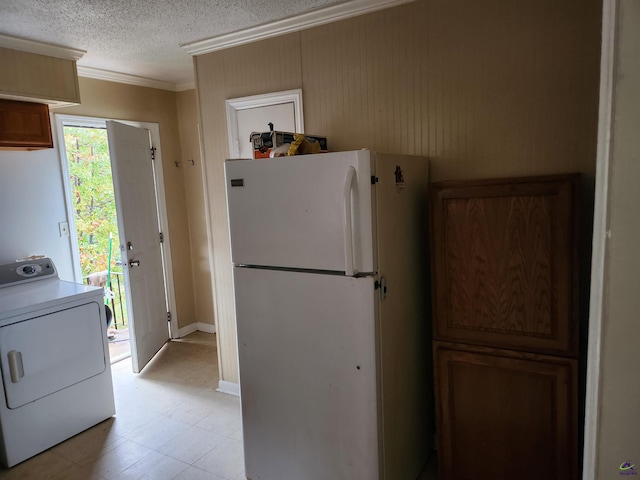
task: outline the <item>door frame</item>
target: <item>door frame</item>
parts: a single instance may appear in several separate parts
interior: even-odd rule
[[[263,107],[287,103],[293,103],[294,111],[294,120],[296,128],[296,133],[304,133],[304,126],[302,100],[302,89],[294,89],[292,90],[249,96],[225,100],[228,133],[229,151],[229,158],[240,158],[239,154],[238,135],[238,125],[237,112],[241,110]]]
[[[77,283],[82,283],[82,277],[80,265],[76,254],[79,250],[75,220],[71,198],[72,191],[69,179],[69,171],[67,162],[63,126],[71,126],[93,128],[106,128],[106,121],[113,120],[131,126],[149,130],[152,144],[156,149],[155,153],[154,174],[160,228],[163,233],[163,244],[162,253],[164,265],[164,274],[168,308],[171,313],[171,319],[169,323],[169,335],[171,339],[179,338],[178,318],[173,277],[169,272],[173,271],[171,255],[171,244],[168,224],[168,220],[159,129],[158,123],[130,121],[117,119],[60,114],[54,114],[55,119],[54,123],[59,146],[59,157],[63,179],[67,219],[69,223],[74,278]]]

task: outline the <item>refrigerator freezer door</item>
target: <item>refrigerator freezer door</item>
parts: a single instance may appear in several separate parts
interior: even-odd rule
[[[339,271],[351,275],[358,272],[367,273],[374,271],[373,256],[371,167],[373,154],[366,150],[257,160],[230,160],[225,163],[225,168],[232,252],[232,259],[235,264],[281,267],[285,268]]]
[[[234,268],[236,298],[240,377],[246,474],[248,478],[266,480],[300,479],[311,480],[378,480],[378,444],[376,383],[374,289],[372,277],[356,278],[341,276],[242,268]]]

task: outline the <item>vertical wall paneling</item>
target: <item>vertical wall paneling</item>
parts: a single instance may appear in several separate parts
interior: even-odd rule
[[[226,382],[238,383],[237,344],[230,250],[226,206],[223,163],[228,154],[225,100],[244,96],[299,88],[301,83],[298,33],[288,35],[213,53],[196,59],[196,68],[203,136],[204,157],[207,178],[209,209],[214,258],[215,307],[217,316],[216,326],[220,351],[220,379]]]
[[[202,175],[202,165],[198,130],[196,90],[181,91],[176,94],[178,111],[181,151],[182,171],[185,184],[185,195],[189,237],[191,246],[191,263],[193,282],[193,294],[195,298],[195,316],[188,320],[199,323],[214,324],[214,319],[209,251],[208,247]]]
[[[220,311],[220,340],[223,353],[222,379],[236,378],[235,328],[222,164],[227,153],[224,99],[302,87],[306,132],[327,135],[330,150],[369,148],[378,151],[429,156],[432,180],[499,177],[582,172],[586,213],[592,212],[591,195],[595,166],[601,7],[599,0],[513,2],[508,0],[419,0],[409,4],[259,42],[196,57],[205,157],[207,171],[216,266],[217,298]]]

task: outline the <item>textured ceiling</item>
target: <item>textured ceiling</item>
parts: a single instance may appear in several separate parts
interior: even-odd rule
[[[152,0],[0,0],[0,33],[87,51],[79,61],[78,65],[134,75],[181,85],[193,81],[192,59],[179,45],[243,29],[342,2],[334,0]]]

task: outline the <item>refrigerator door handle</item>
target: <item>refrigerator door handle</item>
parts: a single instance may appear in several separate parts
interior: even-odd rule
[[[351,193],[356,182],[356,172],[354,167],[350,165],[345,180],[343,193],[344,197],[344,214],[345,212],[344,223],[345,261],[345,274],[348,276],[352,276],[356,273],[354,266],[354,247],[353,236],[352,213]]]

